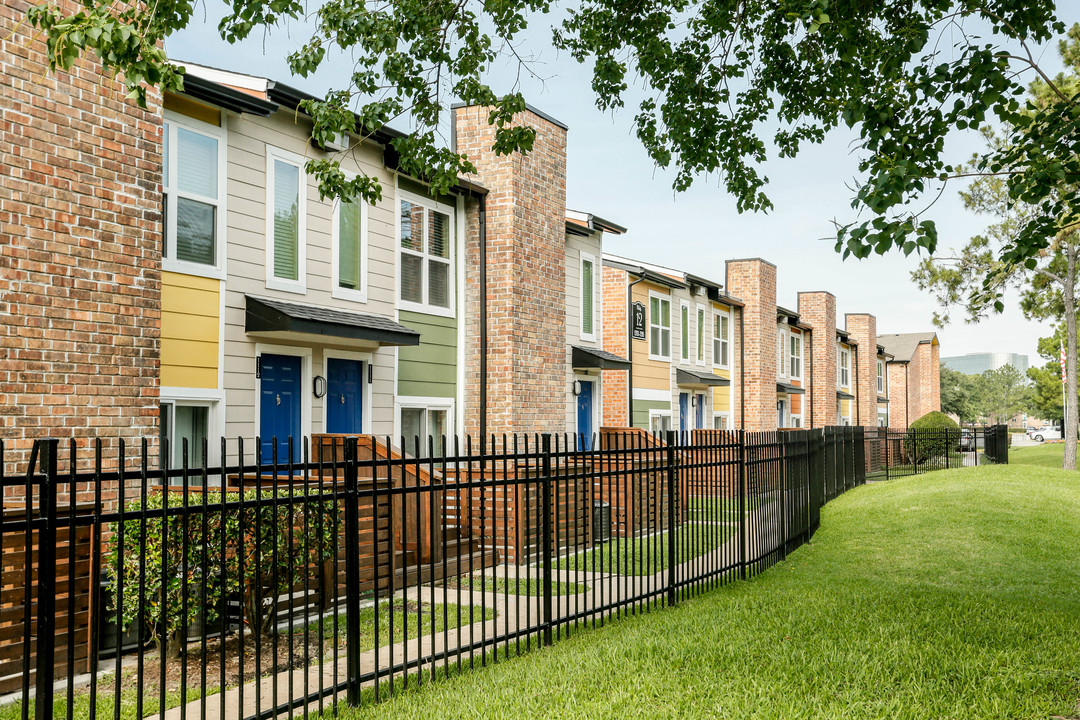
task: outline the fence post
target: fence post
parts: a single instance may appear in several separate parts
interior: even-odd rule
[[[785,432],[777,430],[777,436],[781,459],[780,466],[781,470],[779,478],[781,521],[781,557],[786,560],[789,528],[787,489],[789,485],[788,480],[788,472],[787,447]]]
[[[39,513],[38,552],[36,640],[35,720],[51,720],[53,716],[53,694],[56,634],[55,629],[57,512],[56,491],[58,439],[51,438],[40,440],[39,466],[42,470],[42,478],[39,487]],[[68,631],[69,652],[73,651],[72,643],[73,635],[70,627]],[[30,581],[31,568],[26,567],[25,580]],[[69,588],[69,603],[73,600]],[[32,473],[35,468],[31,467],[27,471]]]
[[[666,463],[667,467],[667,493],[668,497],[667,510],[668,529],[667,538],[667,602],[669,606],[674,605],[676,600],[676,578],[675,563],[676,557],[675,546],[676,538],[675,531],[676,513],[675,509],[677,481],[675,446],[678,441],[678,432],[670,429],[667,433]]]
[[[358,541],[359,535],[358,496],[357,437],[346,437],[345,442],[344,483],[345,489],[344,535],[346,563],[346,588],[347,686],[346,700],[349,705],[359,706],[361,701],[360,662],[361,648],[360,607],[361,603],[359,553]],[[378,558],[376,556],[375,589],[375,603],[379,602]],[[378,506],[377,498],[373,498],[373,508]],[[377,493],[378,482],[372,486]]]
[[[739,466],[738,474],[739,480],[739,548],[740,579],[747,580],[747,539],[746,516],[746,453],[745,432],[741,427],[738,432]]]
[[[541,437],[541,502],[543,562],[542,571],[543,593],[542,612],[543,642],[544,646],[552,646],[552,600],[553,596],[552,577],[552,523],[551,472],[551,443],[552,437],[550,433],[543,433]]]

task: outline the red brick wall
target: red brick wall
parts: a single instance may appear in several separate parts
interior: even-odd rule
[[[940,350],[937,344],[923,343],[917,346],[910,365],[909,391],[910,395],[910,420],[913,422],[927,413],[940,410]]]
[[[5,442],[6,470],[23,463],[33,437],[107,438],[108,454],[115,451],[117,438],[156,437],[159,392],[161,111],[159,93],[150,92],[146,111],[125,100],[125,89],[102,70],[91,55],[80,60],[70,72],[49,72],[43,42],[25,22],[26,1],[6,0],[0,8],[0,190],[0,364],[0,436]]]
[[[818,428],[837,425],[837,354],[836,331],[836,296],[826,291],[798,292],[798,310],[802,320],[814,327],[809,343],[812,347],[810,370],[811,374],[807,392],[812,394],[810,404],[811,413],[808,418],[804,413],[804,422],[807,427]]]
[[[889,413],[889,426],[896,428],[905,428],[919,416],[911,414],[908,402],[908,379],[910,371],[908,363],[894,362],[888,365]]]
[[[627,345],[628,321],[627,286],[629,281],[626,271],[608,267],[602,267],[602,287],[604,302],[602,312],[602,344],[604,349],[626,359],[630,359]],[[606,427],[630,427],[632,420],[629,414],[629,372],[622,370],[610,370],[602,372],[602,391],[603,395],[601,424]]]
[[[488,109],[476,107],[455,108],[456,147],[475,164],[479,172],[473,179],[490,190],[487,197],[488,351],[488,433],[566,432],[565,221],[566,129],[527,110],[515,120],[533,127],[538,133],[531,153],[497,156],[491,149],[496,128],[488,124]],[[469,271],[466,282],[466,314],[467,322],[465,410],[466,433],[475,434],[479,428],[479,328],[478,324],[479,272]],[[478,234],[470,231],[466,245],[466,267],[479,268]]]
[[[855,363],[857,367],[857,386],[854,390],[858,407],[858,424],[867,427],[877,427],[877,400],[876,369],[877,355],[876,342],[877,336],[875,316],[868,314],[845,314],[845,329],[850,333],[851,339],[857,343],[856,358]]]
[[[726,267],[726,284],[728,292],[746,303],[742,313],[745,373],[742,398],[737,398],[736,415],[739,419],[745,404],[744,429],[750,431],[775,430],[777,415],[777,347],[776,303],[777,283],[777,268],[772,263],[756,258],[727,261]]]

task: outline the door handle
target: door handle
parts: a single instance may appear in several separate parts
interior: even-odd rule
[[[281,398],[280,394],[277,394],[276,397],[276,405],[280,406],[281,404]]]

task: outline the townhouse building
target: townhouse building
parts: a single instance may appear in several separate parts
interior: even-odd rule
[[[886,366],[890,425],[898,427],[906,427],[928,412],[940,410],[940,344],[935,332],[878,335],[877,340],[887,358]]]

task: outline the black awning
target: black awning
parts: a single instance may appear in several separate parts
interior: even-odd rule
[[[836,393],[837,399],[855,399],[855,395],[838,390]]]
[[[710,373],[683,369],[678,368],[676,374],[677,385],[682,386],[704,386],[719,387],[730,386],[730,380]]]
[[[777,394],[805,394],[805,390],[801,387],[796,385],[777,381]]]
[[[299,334],[343,338],[385,345],[414,346],[419,345],[420,333],[382,316],[333,309],[250,296],[246,296],[246,332],[270,334]]]
[[[877,402],[880,404],[887,404],[889,403],[889,399],[885,397],[879,396],[877,398]]]
[[[629,370],[632,365],[629,361],[614,354],[597,348],[578,346],[572,346],[572,367],[605,370]]]

